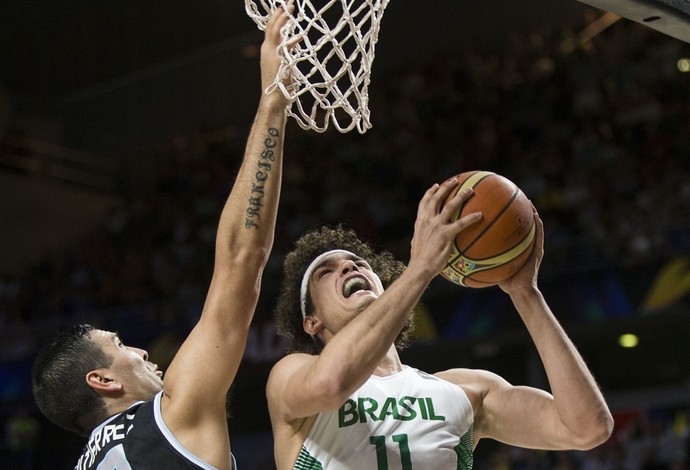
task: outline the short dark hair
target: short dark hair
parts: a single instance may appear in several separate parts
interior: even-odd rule
[[[329,250],[340,249],[349,251],[366,260],[381,280],[385,289],[398,278],[405,268],[404,264],[396,259],[387,251],[376,252],[370,245],[359,239],[354,231],[338,226],[334,228],[324,226],[304,234],[296,241],[294,249],[286,257],[284,263],[284,275],[274,317],[277,331],[291,340],[288,352],[302,352],[317,355],[324,347],[304,331],[300,302],[300,289],[303,276],[310,263],[319,255]],[[409,319],[395,342],[398,349],[408,345],[414,325],[414,319],[411,311]],[[312,306],[309,296],[307,296],[307,312],[311,312]]]
[[[32,382],[34,398],[39,408],[48,419],[59,426],[84,436],[88,436],[92,429],[105,418],[106,408],[105,402],[86,382],[85,378],[88,372],[96,369],[110,367],[113,360],[88,334],[96,328],[86,323],[65,328],[58,333],[50,344],[41,350],[34,361],[32,373]]]

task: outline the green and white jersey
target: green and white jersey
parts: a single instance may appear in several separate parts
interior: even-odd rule
[[[294,466],[295,470],[317,469],[382,470],[464,470],[472,468],[472,446],[473,412],[469,399],[460,387],[431,375],[404,365],[402,371],[386,377],[373,376],[337,410],[321,413],[316,418]]]

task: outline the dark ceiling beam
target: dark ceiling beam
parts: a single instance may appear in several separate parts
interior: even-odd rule
[[[581,2],[600,9],[612,12],[620,16],[647,26],[677,39],[690,43],[690,2],[685,0],[591,0],[580,0]]]

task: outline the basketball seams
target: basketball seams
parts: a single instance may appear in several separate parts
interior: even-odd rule
[[[463,211],[468,212],[476,210],[488,211],[484,223],[469,232],[463,237],[458,236],[453,240],[447,265],[440,274],[450,281],[461,286],[480,288],[495,285],[515,272],[527,260],[536,235],[536,224],[533,220],[529,226],[522,225],[522,217],[526,217],[526,196],[513,182],[495,173],[487,171],[471,171],[456,176],[460,182],[457,190],[448,197],[446,201],[468,188],[476,189],[483,181],[489,188],[488,192],[481,190],[474,196],[479,198],[476,204],[466,202],[458,208],[452,220],[459,219]],[[515,229],[524,234],[517,242],[514,236],[500,240],[495,238],[501,234],[508,236],[507,230],[515,224]],[[496,244],[495,248],[502,247],[500,252],[486,253],[488,240],[491,245]],[[504,187],[498,192],[494,192],[491,187]],[[466,256],[473,251],[478,251],[473,257]],[[475,255],[483,255],[487,257],[479,258]],[[510,240],[513,245],[505,246]],[[510,214],[514,214],[515,222]]]
[[[461,255],[470,250],[474,244],[484,236],[499,220],[502,216],[509,208],[517,198],[520,193],[520,190],[516,188],[516,189],[511,197],[501,209],[479,234],[470,242],[467,245],[463,250],[459,250]]]
[[[506,251],[490,258],[478,259],[474,259],[463,255],[459,253],[449,262],[446,269],[457,275],[462,284],[467,287],[466,280],[488,285],[494,285],[495,281],[482,280],[474,278],[474,275],[489,271],[508,263],[527,253],[528,248],[533,242],[536,232],[536,224],[533,223],[529,233],[518,243]],[[456,267],[459,261],[472,267],[466,272]]]
[[[478,171],[468,176],[468,177],[462,182],[453,196],[462,191],[468,188],[472,188],[473,190],[483,181],[487,178],[495,175],[495,173],[486,171]],[[457,237],[453,242],[454,247],[458,254],[453,256],[454,259],[458,256],[462,256],[464,250],[461,250],[457,243]],[[457,210],[453,218],[454,221],[460,218],[464,205],[463,203]],[[481,235],[481,234],[469,243],[465,250],[469,247],[472,246]]]
[[[536,232],[536,224],[533,223],[529,233],[521,240],[511,248],[490,258],[476,259],[464,256],[465,260],[471,261],[477,264],[486,265],[486,268],[478,268],[475,272],[495,267],[495,266],[504,264],[513,260],[523,253],[532,242]]]

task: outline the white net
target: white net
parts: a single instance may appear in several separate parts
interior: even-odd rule
[[[372,127],[368,105],[368,88],[381,19],[389,0],[273,0],[245,0],[246,13],[255,21],[260,30],[264,30],[270,14],[277,8],[293,3],[294,9],[282,32],[283,40],[280,46],[280,51],[283,61],[274,82],[267,91],[279,88],[290,101],[286,112],[303,128],[323,132],[328,128],[330,121],[342,134],[356,128],[361,134]]]

